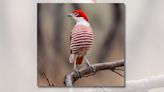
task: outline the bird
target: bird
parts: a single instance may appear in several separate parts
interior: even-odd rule
[[[92,27],[91,27],[88,17],[84,11],[80,10],[73,10],[69,15],[68,13],[68,17],[71,17],[75,22],[75,24],[72,30],[71,29],[70,38],[70,55],[69,59],[70,63],[74,63],[74,65],[73,70],[78,74],[76,75],[80,76],[80,73],[78,69],[77,70],[77,65],[81,65],[84,60],[85,60],[85,61],[88,66],[90,70],[95,71],[93,67],[91,65],[89,61],[86,56],[86,55],[88,51],[89,50],[90,50],[93,45],[94,36]]]

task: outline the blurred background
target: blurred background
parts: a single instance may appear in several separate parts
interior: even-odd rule
[[[70,13],[76,9],[80,9],[84,11],[88,15],[90,23],[93,29],[94,35],[94,44],[87,54],[88,59],[92,64],[97,63],[109,62],[124,59],[125,39],[125,7],[123,3],[117,4],[50,4],[44,3],[42,4],[38,4],[37,8],[38,16],[37,14],[38,20],[37,22],[38,26],[38,37],[37,35],[38,42],[37,47],[38,45],[38,58],[37,62],[38,70],[38,86],[49,86],[48,81],[47,83],[46,77],[53,82],[55,86],[64,86],[63,82],[65,75],[70,73],[73,68],[73,64],[69,63],[70,47],[70,33],[73,28],[75,24],[74,20],[66,15]],[[108,70],[97,72],[94,76],[86,77],[82,78],[75,82],[75,86],[124,86],[124,78],[113,72]],[[123,75],[124,75],[124,71],[118,71]],[[123,69],[125,67],[119,67]],[[85,65],[80,65],[83,66]]]
[[[53,2],[54,3],[71,3],[70,0],[0,0],[0,91],[5,92],[65,92],[69,92],[69,88],[39,88],[37,85],[37,26],[37,2],[45,3],[49,3]],[[132,80],[136,80],[153,76],[164,74],[163,65],[164,67],[164,25],[163,27],[164,21],[164,10],[163,12],[164,6],[164,0],[95,0],[99,3],[117,3],[124,2],[126,7],[126,67],[126,81]],[[89,92],[87,91],[96,87],[83,87],[81,88],[72,88],[76,92]],[[164,87],[160,88],[153,89],[147,92],[164,92]],[[143,92],[142,90],[137,92]]]

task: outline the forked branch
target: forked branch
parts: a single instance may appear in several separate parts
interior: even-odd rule
[[[117,68],[115,67],[119,67],[124,66],[124,60],[119,60],[115,61],[106,63],[101,63],[93,64],[92,67],[94,68],[95,72],[90,70],[91,69],[87,68],[86,67],[79,70],[80,72],[80,76],[82,77],[78,77],[76,73],[75,72],[71,72],[71,73],[65,76],[64,81],[65,86],[73,86],[74,82],[80,78],[85,77],[87,77],[95,74],[96,72],[109,69],[110,70],[115,71],[113,70]]]

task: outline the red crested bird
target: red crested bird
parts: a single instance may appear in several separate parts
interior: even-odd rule
[[[72,31],[71,30],[70,43],[70,52],[71,54],[69,59],[70,63],[74,63],[74,67],[73,69],[78,75],[79,77],[80,75],[80,73],[76,66],[82,64],[82,63],[84,59],[86,63],[89,67],[90,70],[91,68],[94,72],[93,66],[92,68],[91,65],[88,60],[86,56],[87,52],[92,46],[94,37],[93,34],[92,28],[89,22],[87,15],[81,10],[75,10],[70,14],[68,16],[73,18],[74,19],[76,23]]]

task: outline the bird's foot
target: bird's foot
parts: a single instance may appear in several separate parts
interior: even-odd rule
[[[77,77],[81,78],[81,75],[79,70],[75,68],[73,68],[73,71],[76,73]]]
[[[86,57],[85,56],[86,63],[89,68],[89,72],[90,70],[92,74],[95,74],[96,73],[96,69],[91,65]]]
[[[89,71],[91,71],[94,75],[96,72],[96,70],[93,66],[89,65],[88,64]]]

